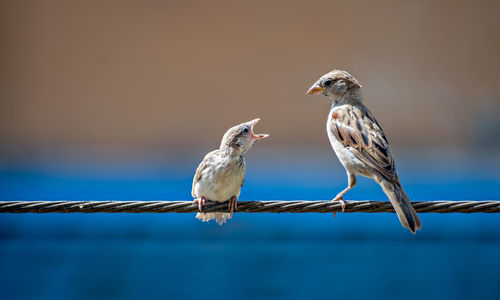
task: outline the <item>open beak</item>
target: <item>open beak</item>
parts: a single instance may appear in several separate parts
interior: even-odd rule
[[[248,123],[250,126],[250,134],[251,138],[257,140],[261,139],[266,138],[270,135],[266,134],[255,134],[253,131],[255,124],[261,119],[259,118],[253,120],[248,122]]]
[[[324,90],[325,89],[317,84],[319,83],[315,83],[307,92],[306,94],[319,94],[323,92]]]

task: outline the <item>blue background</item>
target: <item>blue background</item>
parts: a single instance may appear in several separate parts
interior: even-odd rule
[[[499,214],[420,214],[424,229],[415,236],[402,228],[394,214],[338,214],[337,220],[330,214],[236,214],[230,222],[222,227],[197,221],[192,214],[0,214],[0,289],[4,299],[85,299],[194,298],[295,298],[326,297],[385,299],[391,297],[410,299],[433,298],[463,298],[498,299],[500,292],[500,220]],[[0,173],[0,200],[131,200],[181,200],[190,199],[191,176],[196,165],[195,161],[187,163],[158,162],[143,166],[92,165],[82,163],[36,166],[30,163],[3,166]],[[297,199],[329,199],[345,185],[346,177],[333,161],[326,164],[297,163],[286,165],[287,159],[263,161],[250,157],[246,181],[240,200]],[[471,200],[500,199],[500,178],[493,164],[462,161],[416,164],[404,159],[399,170],[406,190],[413,200]],[[378,185],[367,179],[359,178],[357,187],[345,197],[350,200],[361,199],[386,200]]]

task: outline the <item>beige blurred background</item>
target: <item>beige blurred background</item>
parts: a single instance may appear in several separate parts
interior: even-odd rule
[[[0,150],[4,157],[45,155],[51,153],[86,151],[90,153],[157,152],[168,157],[186,153],[201,153],[217,146],[224,131],[232,125],[258,117],[263,118],[255,131],[270,133],[272,138],[262,144],[263,149],[306,147],[325,149],[329,147],[324,126],[330,103],[325,97],[305,96],[305,92],[318,77],[334,68],[345,69],[359,79],[363,86],[367,105],[374,111],[394,147],[417,150],[436,147],[497,149],[500,139],[500,1],[188,1],[0,1]]]

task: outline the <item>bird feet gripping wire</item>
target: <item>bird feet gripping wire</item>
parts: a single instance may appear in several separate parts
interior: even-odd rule
[[[343,213],[345,210],[346,204],[344,200],[343,199],[343,195],[341,192],[340,194],[335,197],[335,198],[331,200],[332,202],[335,201],[339,201],[341,205],[342,211]],[[335,211],[333,212],[335,219],[336,217],[336,212]]]
[[[228,218],[232,219],[233,212],[236,208],[237,211],[237,198],[238,197],[234,196],[230,198],[229,203],[230,217]]]
[[[199,198],[192,200],[195,202],[193,203],[198,203],[199,211],[201,212],[203,207],[206,203],[206,198],[203,196]]]

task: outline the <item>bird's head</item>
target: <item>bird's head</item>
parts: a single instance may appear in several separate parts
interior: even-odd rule
[[[312,85],[310,89],[307,92],[307,94],[319,94],[321,93],[328,97],[334,101],[341,99],[348,95],[356,96],[361,94],[361,86],[357,80],[351,75],[345,71],[339,70],[334,70],[324,75]]]
[[[225,134],[220,145],[220,149],[227,150],[234,154],[239,155],[246,153],[251,147],[256,140],[267,138],[270,135],[266,134],[255,134],[253,131],[255,124],[261,119],[257,118],[257,119],[237,125],[229,129]]]

